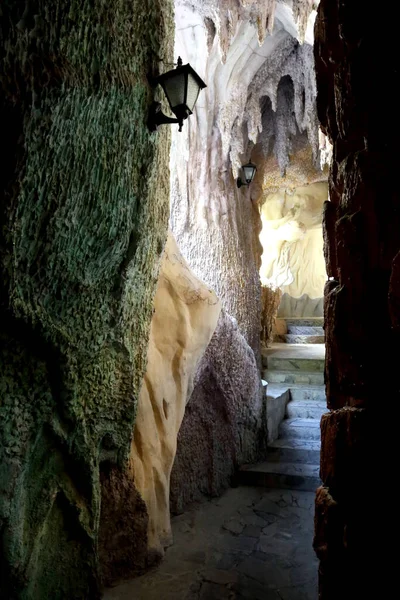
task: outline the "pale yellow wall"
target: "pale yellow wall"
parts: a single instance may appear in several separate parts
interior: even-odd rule
[[[148,548],[160,554],[172,542],[169,504],[170,476],[176,452],[178,434],[185,411],[185,407],[193,388],[193,379],[197,365],[211,339],[217,323],[221,308],[220,303],[214,292],[195,277],[180,253],[172,234],[170,232],[164,252],[154,304],[154,313],[151,324],[147,369],[140,394],[130,457],[131,472],[136,486],[146,504],[149,516],[148,531]]]
[[[265,285],[279,286],[283,292],[297,299],[306,293],[311,299],[321,298],[327,277],[323,253],[322,218],[323,202],[328,199],[328,182],[320,182],[289,190],[282,189],[275,193],[267,195],[261,209],[262,229],[260,236],[260,240],[263,247],[262,262],[260,272],[261,281]]]

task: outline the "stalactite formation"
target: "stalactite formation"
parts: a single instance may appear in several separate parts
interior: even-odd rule
[[[236,34],[240,22],[249,21],[256,30],[260,47],[268,34],[272,33],[274,27],[276,10],[280,0],[199,0],[196,4],[196,11],[212,23],[218,38],[222,59],[225,62],[231,43]],[[299,39],[303,42],[306,32],[308,19],[311,13],[319,3],[314,0],[286,0],[286,4],[293,12],[294,21],[299,30]],[[178,0],[178,4],[193,7],[193,2],[189,0]]]
[[[315,80],[312,47],[306,37],[304,43],[295,22],[315,15],[314,2],[295,3],[295,18],[292,2],[200,2],[195,5],[185,0],[178,0],[176,7],[177,36],[175,53],[191,63],[208,83],[183,134],[173,132],[171,167],[171,225],[183,254],[198,276],[215,289],[225,308],[237,321],[248,342],[258,356],[261,301],[258,271],[261,251],[257,236],[261,228],[257,204],[261,201],[264,171],[261,166],[249,191],[237,189],[235,179],[239,176],[241,165],[248,161],[256,147],[261,145],[264,151],[260,158],[262,164],[272,156],[276,158],[281,176],[285,174],[292,156],[303,143],[311,146],[315,170],[320,170],[319,131],[315,100]],[[269,19],[269,31],[265,30],[260,39],[257,35],[257,20],[261,17],[265,26]],[[229,26],[221,24],[222,15],[229,15]]]

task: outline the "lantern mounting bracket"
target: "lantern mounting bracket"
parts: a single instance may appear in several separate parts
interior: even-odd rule
[[[158,127],[163,124],[179,124],[179,131],[182,131],[183,121],[178,119],[169,117],[162,112],[161,107],[161,103],[157,102],[153,102],[150,108],[148,118],[147,124],[150,131],[157,131]]]
[[[249,187],[249,183],[245,182],[244,183],[240,177],[238,178],[237,179],[237,186],[240,190],[240,187],[245,186]]]

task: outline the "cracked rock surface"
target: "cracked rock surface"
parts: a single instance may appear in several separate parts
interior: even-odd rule
[[[233,600],[317,600],[317,561],[312,548],[314,493],[288,490],[261,490],[257,488],[245,487],[231,489],[218,499],[195,505],[183,515],[174,518],[172,522],[175,544],[167,552],[165,559],[158,569],[132,581],[124,583],[105,592],[104,600],[127,600],[133,598],[140,600]]]

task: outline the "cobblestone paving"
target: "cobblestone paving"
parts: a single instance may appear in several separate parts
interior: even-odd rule
[[[191,510],[173,520],[174,545],[167,550],[165,558],[159,567],[143,576],[106,590],[103,600],[317,600],[317,560],[312,548],[314,501],[315,493],[286,490],[269,490],[247,487],[229,489],[221,498],[193,506]]]

